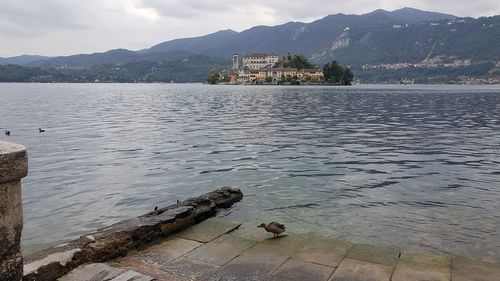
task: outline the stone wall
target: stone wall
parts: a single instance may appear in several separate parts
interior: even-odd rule
[[[20,145],[12,143],[0,141],[0,280],[9,280],[14,281],[21,280],[23,275],[23,256],[22,258],[20,243],[23,224],[22,213],[21,178],[26,177],[28,170],[28,166],[26,149]]]

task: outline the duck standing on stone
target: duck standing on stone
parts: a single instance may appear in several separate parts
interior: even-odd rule
[[[272,222],[267,224],[262,223],[258,226],[263,228],[268,232],[269,232],[273,233],[274,237],[278,236],[283,233],[286,229],[286,227],[282,224],[276,222]]]

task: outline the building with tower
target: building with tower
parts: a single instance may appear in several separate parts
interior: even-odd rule
[[[233,54],[233,56],[232,61],[233,65],[232,69],[236,71],[239,70],[239,55],[237,54]]]

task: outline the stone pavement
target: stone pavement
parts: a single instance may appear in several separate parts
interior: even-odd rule
[[[272,235],[253,225],[247,225],[218,218],[212,218],[146,247],[129,253],[129,255],[104,264],[94,264],[82,266],[58,280],[65,281],[102,281],[106,280],[121,281],[188,281],[192,280],[211,281],[235,280],[296,281],[460,281],[500,281],[500,264],[488,263],[459,258],[411,252],[402,252],[398,249],[357,244],[312,234],[291,234],[273,238]]]

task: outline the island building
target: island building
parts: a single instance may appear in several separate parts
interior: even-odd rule
[[[239,54],[234,54],[232,57],[232,69],[228,70],[224,70],[220,72],[220,81],[230,84],[279,84],[293,80],[303,83],[317,82],[324,81],[323,69],[307,69],[287,68],[283,67],[283,63],[286,62],[286,57],[280,60],[279,56],[272,54],[256,54],[244,55],[240,64]]]
[[[273,68],[279,62],[279,58],[277,55],[267,54],[250,54],[252,55],[247,55],[243,56],[243,67],[246,68],[250,69],[259,70],[269,68]]]

